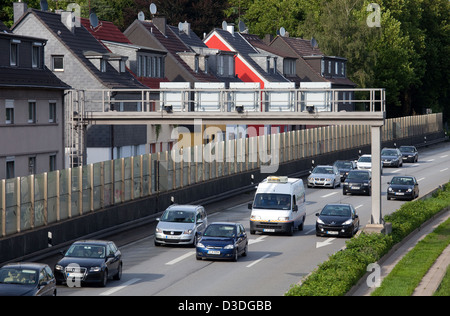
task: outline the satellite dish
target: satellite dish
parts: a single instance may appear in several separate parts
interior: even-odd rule
[[[41,0],[40,3],[41,11],[48,11],[48,4],[47,0]]]
[[[284,27],[281,27],[279,31],[279,35],[283,37],[286,35],[286,31]]]
[[[239,21],[238,25],[239,29],[239,30],[241,33],[246,31],[247,29],[247,28],[244,22],[243,21]]]
[[[150,6],[150,12],[153,16],[154,15],[157,13],[157,8],[155,4],[153,3],[151,3]]]
[[[222,24],[222,28],[223,30],[227,30],[227,27],[228,25],[226,21],[223,21]]]
[[[145,21],[145,15],[141,10],[138,14],[138,20],[141,21]]]
[[[312,48],[318,48],[318,44],[316,39],[313,37],[311,40],[311,44]]]
[[[98,17],[97,16],[95,12],[94,12],[90,14],[89,18],[91,27],[94,28],[98,27],[99,23]]]

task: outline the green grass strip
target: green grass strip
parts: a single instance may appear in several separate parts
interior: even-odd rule
[[[410,296],[433,264],[446,247],[450,244],[450,218],[422,240],[407,254],[400,261],[383,281],[380,287],[373,292],[371,296]]]
[[[450,266],[448,266],[447,269],[446,273],[438,289],[434,294],[433,296],[450,296]]]

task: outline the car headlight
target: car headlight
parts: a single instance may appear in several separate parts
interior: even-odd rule
[[[408,193],[412,192],[412,189],[410,187],[407,191]]]
[[[393,190],[390,186],[388,189],[389,192],[392,192]]]
[[[226,246],[225,245],[224,249],[234,249],[234,245],[232,244],[230,244]]]
[[[158,228],[156,228],[156,233],[162,233],[163,232],[162,229]]]
[[[344,225],[348,225],[352,224],[352,219],[349,219],[342,224]]]
[[[55,268],[55,270],[62,271],[64,268],[60,265],[56,265]]]
[[[91,267],[89,271],[92,272],[97,272],[101,271],[101,267],[97,267],[99,266],[95,267]]]
[[[188,234],[188,235],[192,234],[193,230],[191,229],[187,229],[189,230],[186,230],[182,233],[184,234]]]
[[[289,217],[279,217],[278,220],[281,221],[288,221],[289,219]]]
[[[319,218],[318,217],[317,222],[319,224],[326,224]]]
[[[253,220],[259,220],[262,218],[260,216],[252,215],[251,218]]]
[[[200,248],[205,248],[205,247],[202,243],[198,242],[196,246]]]

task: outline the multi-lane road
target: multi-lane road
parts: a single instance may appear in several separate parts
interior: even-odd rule
[[[304,231],[296,231],[293,236],[275,235],[249,234],[249,223],[250,211],[246,206],[253,196],[245,195],[222,202],[219,212],[213,208],[207,209],[209,221],[237,221],[242,223],[246,229],[250,239],[248,256],[239,258],[238,262],[204,261],[196,261],[194,248],[169,246],[154,247],[154,227],[150,226],[145,237],[121,247],[124,263],[122,280],[118,281],[110,281],[105,288],[94,287],[72,288],[65,286],[58,286],[58,295],[80,295],[85,296],[102,295],[106,296],[121,295],[200,296],[273,296],[282,295],[294,284],[298,282],[332,254],[345,246],[346,238],[315,237],[315,213],[320,211],[325,204],[334,202],[351,203],[357,210],[362,227],[368,223],[371,215],[371,197],[350,195],[344,196],[341,188],[331,189],[306,189],[307,215]],[[402,168],[385,168],[382,177],[382,213],[387,214],[397,210],[403,202],[394,200],[386,201],[387,182],[395,175],[414,175],[419,183],[421,196],[450,180],[450,143],[443,143],[431,147],[420,149],[419,163],[405,163]]]

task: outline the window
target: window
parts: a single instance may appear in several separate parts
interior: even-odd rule
[[[14,157],[8,157],[6,160],[6,178],[9,179],[14,178],[15,176],[15,166]]]
[[[34,45],[32,47],[32,67],[35,68],[41,68],[40,61],[40,52],[41,50],[40,46]]]
[[[339,62],[336,61],[335,64],[335,74],[338,75],[339,73]]]
[[[29,101],[28,104],[28,123],[36,123],[36,101]]]
[[[106,60],[102,59],[100,61],[100,71],[104,73],[106,72],[107,63]]]
[[[57,170],[56,167],[56,155],[50,155],[49,158],[49,172],[51,172]]]
[[[49,104],[49,123],[56,123],[56,101],[50,101]]]
[[[18,60],[19,58],[19,45],[20,41],[15,41],[14,39],[11,43],[10,48],[10,65],[13,66],[18,66],[19,62]]]
[[[14,124],[14,100],[6,100],[6,119],[5,123],[8,124]]]
[[[64,57],[62,56],[52,56],[52,65],[53,71],[64,71]]]
[[[29,175],[35,174],[36,172],[36,157],[29,157],[28,162],[28,171]]]
[[[345,63],[343,62],[341,66],[341,75],[344,76],[345,76]]]
[[[325,72],[325,61],[323,58],[321,61],[321,75],[324,76]]]

